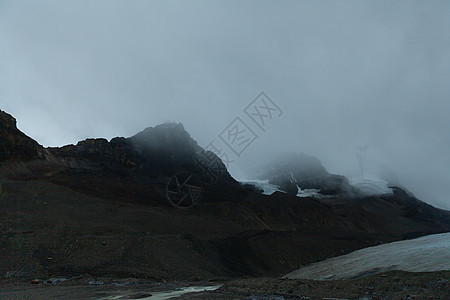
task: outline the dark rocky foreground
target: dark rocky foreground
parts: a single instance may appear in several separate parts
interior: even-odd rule
[[[63,276],[91,276],[144,278],[155,281],[170,280],[202,280],[268,276],[280,276],[309,263],[372,245],[428,234],[450,231],[450,213],[433,207],[411,196],[399,189],[392,195],[372,197],[354,197],[337,193],[331,198],[320,201],[310,198],[300,198],[279,192],[269,196],[260,194],[243,187],[224,170],[214,181],[199,161],[203,151],[180,124],[165,124],[147,129],[131,138],[91,139],[60,148],[44,148],[18,130],[14,118],[0,110],[0,175],[1,183],[0,206],[0,277],[4,280],[25,280]],[[170,206],[165,196],[165,187],[168,179],[181,170],[195,174],[205,182],[202,202],[191,209],[178,209]]]
[[[227,283],[218,290],[197,294],[187,294],[180,299],[246,299],[250,300],[261,299],[267,300],[300,299],[450,299],[450,272],[412,273],[398,271],[396,272],[389,272],[355,280],[333,280],[329,281],[295,280],[264,278],[241,279],[232,281]]]
[[[219,282],[215,280],[201,281],[156,282],[143,279],[125,278],[120,279],[110,278],[94,278],[87,276],[81,276],[58,282],[56,278],[34,284],[25,281],[11,280],[3,281],[3,288],[0,293],[6,299],[107,299],[112,296],[116,299],[147,299],[151,296],[157,297],[165,295],[182,290],[187,287],[197,287],[201,292],[186,293],[175,299],[221,299],[226,300],[233,299],[252,300],[327,299],[450,299],[450,272],[414,273],[394,271],[353,280],[335,280],[325,281],[303,280],[294,280],[270,278],[257,278],[237,279],[225,282]],[[219,288],[213,291],[201,291],[206,288]]]

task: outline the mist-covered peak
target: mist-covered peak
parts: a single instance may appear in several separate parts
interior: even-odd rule
[[[291,175],[297,178],[307,178],[321,176],[329,174],[325,168],[320,161],[320,160],[315,157],[314,156],[302,153],[291,152],[286,154],[279,156],[270,162],[260,168],[257,177],[260,179],[269,179],[284,174]]]
[[[185,162],[185,160],[192,160],[192,157],[201,149],[197,143],[185,129],[181,123],[165,123],[152,127],[148,127],[142,131],[131,137],[129,139],[137,151],[142,155],[146,157],[151,157],[163,161],[170,161],[181,164]]]
[[[316,190],[323,195],[337,195],[355,193],[354,189],[350,186],[348,180],[345,176],[329,174],[318,158],[302,153],[294,153],[292,152],[278,157],[260,168],[257,178],[261,180],[268,180],[269,183],[278,186],[281,190],[293,195],[299,194],[301,190]]]
[[[154,141],[158,140],[158,142],[192,142],[194,141],[188,132],[184,128],[183,123],[170,122],[166,122],[152,127],[148,127],[143,130],[130,138],[131,140],[135,141],[151,143]]]

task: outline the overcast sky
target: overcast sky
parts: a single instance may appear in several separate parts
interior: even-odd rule
[[[45,146],[60,146],[90,137],[130,136],[145,128],[167,121],[181,122],[202,147],[212,141],[233,159],[230,169],[235,177],[244,177],[248,169],[281,152],[297,151],[317,156],[330,172],[358,177],[357,153],[365,146],[365,169],[366,173],[394,172],[401,183],[423,200],[450,210],[450,1],[444,1],[198,1],[0,1],[0,108],[17,117],[19,128]],[[218,136],[237,116],[259,137],[237,157]],[[264,132],[243,110],[263,90],[282,111],[266,122]]]

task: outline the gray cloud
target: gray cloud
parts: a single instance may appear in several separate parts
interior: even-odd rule
[[[450,210],[450,133],[450,4],[446,1],[219,1],[0,1],[0,107],[17,117],[20,129],[45,145],[62,145],[90,137],[130,136],[146,127],[170,120],[181,121],[199,144],[205,146],[212,140],[225,149],[217,136],[236,116],[246,117],[242,109],[261,91],[265,91],[284,111],[283,115],[269,124],[266,132],[256,130],[259,137],[230,168],[235,176],[242,176],[254,165],[277,153],[294,150],[316,155],[330,171],[350,176],[357,173],[356,147],[367,144],[367,168],[374,172],[381,168],[394,171],[401,183],[425,201]]]

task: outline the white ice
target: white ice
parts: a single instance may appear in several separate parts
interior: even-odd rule
[[[277,191],[280,191],[277,185],[271,184],[266,180],[251,179],[247,180],[241,180],[239,181],[243,184],[249,184],[257,187],[263,190],[263,192],[262,193],[266,195],[270,195]]]
[[[388,186],[388,182],[385,181],[375,176],[367,175],[363,177],[357,178],[353,178],[349,179],[350,186],[351,185],[367,195],[374,195],[391,194],[394,192]]]
[[[303,190],[299,187],[297,185],[298,191],[296,196],[299,197],[312,197],[321,198],[324,196],[319,193],[320,190],[316,189],[303,189]]]
[[[442,233],[423,237],[411,240],[400,241],[367,248],[363,249],[341,256],[324,260],[299,269],[286,275],[287,278],[324,280],[331,279],[353,278],[366,274],[377,273],[390,270],[400,270],[414,272],[424,272],[433,271],[450,270],[450,233]]]

